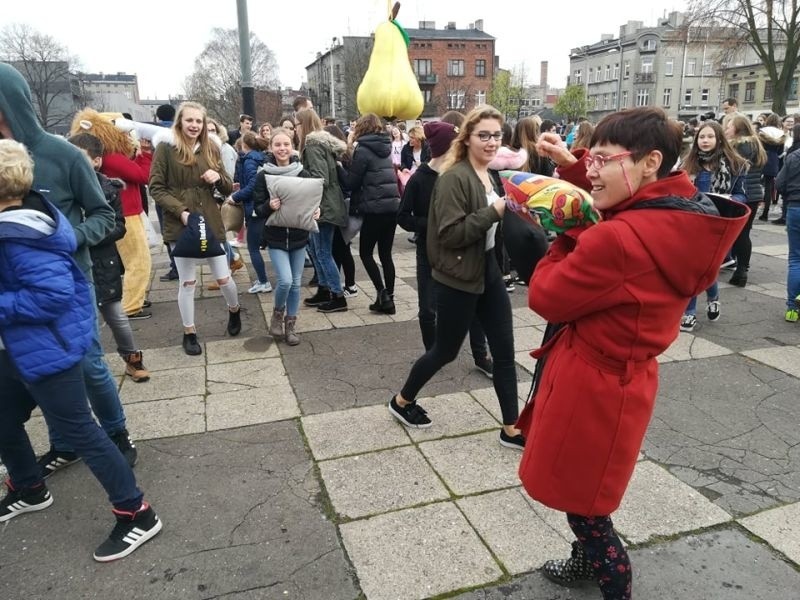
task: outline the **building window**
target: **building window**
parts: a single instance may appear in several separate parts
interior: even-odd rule
[[[594,83],[594,70],[593,66],[588,68],[587,81],[589,83]]]
[[[673,76],[674,68],[674,58],[666,58],[664,65],[664,76]]]
[[[621,108],[627,108],[628,106],[628,93],[627,89],[622,91],[621,100]]]
[[[739,85],[738,83],[736,84],[730,84],[728,90],[728,97],[736,99],[738,99],[739,95]]]
[[[748,103],[749,102],[754,102],[755,98],[756,82],[747,82],[745,85],[745,89],[744,102]]]
[[[448,93],[448,109],[464,109],[465,95],[464,90],[456,90]]]
[[[636,106],[647,106],[649,103],[649,90],[645,88],[637,90]]]
[[[691,89],[686,89],[684,95],[684,104],[685,106],[689,106],[693,105],[693,90]]]
[[[611,95],[611,107],[612,109],[616,109],[618,108],[617,103],[617,92],[612,92]]]
[[[486,59],[477,59],[475,63],[475,75],[478,77],[486,77]]]
[[[796,100],[797,98],[798,78],[793,78],[791,84],[787,99],[788,100]]]
[[[624,78],[629,78],[630,74],[630,61],[625,61],[624,64],[624,68],[623,72],[624,74]]]
[[[462,59],[449,59],[448,62],[448,76],[465,76],[465,61]]]
[[[582,82],[582,70],[580,69],[576,69],[573,74],[574,79],[574,83],[579,86]]]
[[[541,98],[535,98],[531,100],[531,105],[534,107],[541,107],[542,103]]]
[[[713,72],[713,66],[711,61],[704,61],[703,66],[703,75],[706,76],[711,75]]]
[[[413,63],[416,76],[426,76],[432,73],[432,59],[414,59]]]
[[[612,78],[615,80],[619,80],[620,71],[620,67],[619,63],[615,63],[613,69],[613,74]]]
[[[708,106],[709,98],[709,90],[708,88],[704,88],[702,89],[701,90],[701,106]]]
[[[482,105],[486,103],[486,93],[483,91],[479,91],[475,93],[475,101],[476,105]]]
[[[611,67],[610,65],[606,65],[605,68],[605,80],[607,81],[611,79]]]
[[[608,95],[607,93],[603,95],[603,108],[604,110],[608,110],[609,106],[609,93]]]
[[[651,38],[652,39],[645,39],[642,45],[642,50],[649,51],[655,50],[656,48],[656,40]]]
[[[432,90],[428,88],[422,90],[423,95],[424,103],[429,104],[431,103],[432,99]]]
[[[641,62],[641,69],[642,73],[653,73],[653,59],[652,55],[647,57],[642,57]]]
[[[665,88],[663,92],[663,107],[667,108],[670,107],[671,103],[671,88]]]
[[[766,80],[765,83],[764,93],[763,100],[765,102],[772,101],[773,97],[773,84],[771,80]]]
[[[686,66],[686,75],[689,76],[694,76],[696,73],[696,59],[688,59]]]

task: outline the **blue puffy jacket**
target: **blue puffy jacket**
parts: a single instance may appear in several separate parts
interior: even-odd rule
[[[35,192],[25,198],[22,208],[8,209],[0,213],[0,343],[25,381],[33,382],[66,370],[82,359],[92,340],[96,319],[88,282],[72,257],[77,245],[72,226],[56,207]]]

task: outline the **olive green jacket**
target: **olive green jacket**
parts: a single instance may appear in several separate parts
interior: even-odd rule
[[[310,172],[312,177],[324,179],[323,193],[320,205],[320,215],[319,222],[332,224],[338,226],[346,226],[348,221],[347,209],[339,180],[336,162],[346,150],[346,144],[329,133],[325,130],[309,133],[305,140],[303,149],[301,153],[301,161],[305,169]]]
[[[176,241],[185,227],[180,219],[182,212],[198,213],[203,215],[217,239],[223,242],[226,238],[219,207],[214,196],[215,187],[223,197],[232,193],[232,180],[221,165],[218,171],[221,178],[216,185],[210,185],[201,180],[201,175],[210,167],[198,153],[195,165],[183,165],[178,160],[177,150],[173,143],[165,142],[157,144],[152,163],[149,182],[150,192],[155,202],[161,206],[164,212],[163,227],[163,240],[169,242]]]
[[[501,219],[495,208],[487,204],[487,196],[482,182],[467,159],[459,162],[438,176],[432,195],[428,218],[427,250],[432,270],[432,277],[440,283],[459,290],[482,295],[484,288],[486,234],[493,224]]]

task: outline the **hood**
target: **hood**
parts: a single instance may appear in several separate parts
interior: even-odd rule
[[[15,139],[30,148],[46,133],[42,128],[33,107],[29,85],[18,71],[10,65],[5,63],[0,63],[0,111],[9,125]]]
[[[151,141],[154,148],[162,143],[167,143],[175,147],[177,146],[176,141],[176,134],[173,128],[159,128],[159,131],[155,132]],[[215,134],[209,134],[208,138],[216,144],[218,148],[222,148],[222,140]]]
[[[324,146],[332,152],[338,157],[345,153],[347,149],[347,144],[326,131],[320,130],[308,134],[305,140],[305,145],[309,145],[318,144]]]
[[[758,136],[761,141],[768,144],[781,145],[784,143],[786,136],[784,130],[771,126],[759,128]]]
[[[360,137],[356,140],[359,147],[364,147],[380,158],[386,158],[390,156],[392,147],[390,137],[385,134],[367,134]]]
[[[17,243],[55,251],[62,253],[71,254],[76,250],[77,246],[72,228],[61,213],[41,195],[32,191],[24,200],[22,208],[7,210],[0,212],[0,241],[11,241]]]
[[[260,164],[264,163],[266,159],[265,153],[257,150],[251,150],[243,156],[243,160],[252,160],[257,162]]]
[[[504,146],[500,146],[494,159],[489,163],[488,168],[496,171],[507,170],[519,170],[528,162],[528,152],[523,148],[517,150]]]
[[[681,171],[643,187],[626,203],[627,209],[603,214],[611,223],[624,222],[647,250],[659,270],[682,296],[696,296],[706,289],[717,279],[720,265],[746,223],[749,212],[747,207],[724,196],[702,194],[696,191],[685,173]],[[672,236],[660,235],[662,231],[678,232]]]

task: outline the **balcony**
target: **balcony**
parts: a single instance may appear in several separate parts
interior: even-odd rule
[[[419,83],[425,85],[435,85],[438,81],[438,76],[435,74],[417,74],[417,78]]]
[[[654,84],[656,81],[656,74],[652,72],[638,72],[634,74],[634,84]]]

